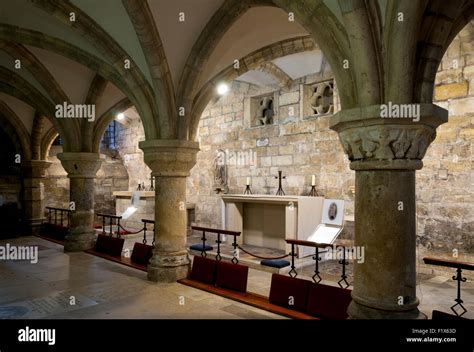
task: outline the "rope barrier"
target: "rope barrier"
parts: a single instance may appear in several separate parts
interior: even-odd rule
[[[133,232],[130,231],[126,229],[120,224],[119,223],[119,227],[123,230],[127,232],[127,234],[137,234],[145,230],[143,229],[145,228],[140,229],[139,231]]]
[[[239,245],[238,244],[238,248],[242,250],[243,252],[247,254],[255,257],[261,259],[273,260],[282,259],[287,257],[291,254],[282,255],[284,256],[272,257],[265,257],[257,255],[246,250]]]

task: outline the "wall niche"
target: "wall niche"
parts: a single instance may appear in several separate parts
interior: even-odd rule
[[[301,115],[305,118],[318,117],[334,113],[334,79],[317,82],[312,84],[302,84],[300,88],[301,98],[300,103]]]
[[[272,92],[264,94],[250,97],[245,99],[244,116],[245,120],[247,121],[246,125],[249,127],[258,127],[276,124],[278,122],[276,121],[278,114],[278,92]]]

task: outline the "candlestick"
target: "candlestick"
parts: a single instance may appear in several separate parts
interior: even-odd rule
[[[312,175],[312,177],[311,186],[315,186],[316,184],[315,179],[315,175]]]
[[[274,176],[276,177],[274,178],[279,180],[279,185],[278,189],[276,193],[276,195],[282,196],[286,195],[285,194],[282,188],[282,179],[286,179],[286,176],[282,176],[282,171],[278,171],[278,176]]]
[[[248,185],[247,183],[246,188],[244,191],[244,195],[252,195],[253,193],[251,189],[249,183]]]

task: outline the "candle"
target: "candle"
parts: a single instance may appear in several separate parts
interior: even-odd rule
[[[246,180],[246,185],[249,186],[250,184],[250,177],[247,177]]]
[[[315,186],[315,175],[312,175],[311,186]]]

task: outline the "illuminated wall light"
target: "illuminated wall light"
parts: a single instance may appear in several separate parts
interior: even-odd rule
[[[124,113],[120,113],[116,115],[117,119],[118,120],[120,121],[123,120],[125,117]]]
[[[220,95],[225,95],[229,90],[229,86],[227,85],[228,84],[222,83],[217,86],[217,93]]]

